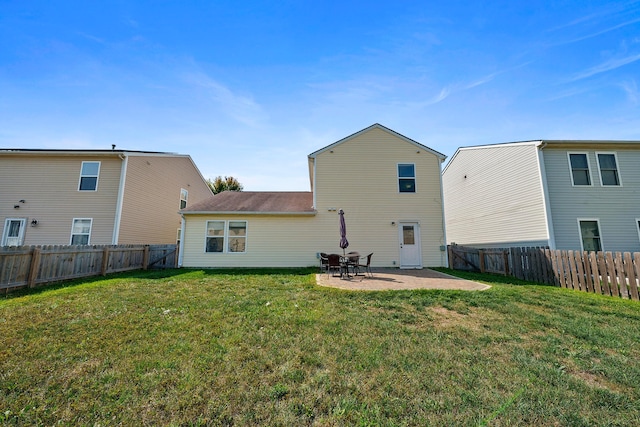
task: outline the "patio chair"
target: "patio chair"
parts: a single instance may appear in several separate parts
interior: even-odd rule
[[[328,262],[327,263],[327,274],[329,274],[332,270],[334,273],[334,277],[335,275],[336,270],[338,274],[341,274],[342,270],[342,268],[340,260],[340,255],[336,254],[329,254],[327,257]]]
[[[373,253],[371,253],[366,256],[366,263],[364,263],[358,262],[356,266],[356,274],[358,274],[362,270],[365,274],[368,273],[369,277],[373,277],[370,266]],[[364,259],[365,257],[361,258]]]
[[[328,255],[325,253],[320,253],[320,264],[321,272],[323,272],[327,271],[328,267]]]

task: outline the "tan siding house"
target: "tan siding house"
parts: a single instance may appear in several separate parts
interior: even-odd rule
[[[0,149],[0,214],[1,246],[52,244],[174,243],[181,224],[180,211],[181,189],[188,192],[187,203],[197,203],[213,196],[190,156],[176,154],[117,150],[46,150]]]
[[[318,265],[318,253],[343,253],[339,246],[339,208],[344,210],[350,251],[354,250],[363,255],[373,252],[372,266],[415,268],[446,265],[445,237],[441,183],[441,164],[446,156],[380,125],[376,124],[308,155],[311,191],[306,193],[222,193],[213,197],[212,202],[192,206],[182,211],[185,224],[185,234],[181,259],[182,265],[190,267],[224,267],[239,266],[250,267],[303,266]],[[228,247],[238,233],[243,236],[243,251],[236,252]]]

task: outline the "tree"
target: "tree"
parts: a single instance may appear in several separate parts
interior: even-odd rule
[[[225,191],[243,191],[243,185],[235,178],[231,176],[225,176],[224,178],[221,176],[217,176],[214,180],[207,179],[207,183],[214,195]]]

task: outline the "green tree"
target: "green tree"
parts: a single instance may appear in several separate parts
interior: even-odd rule
[[[214,195],[225,191],[243,191],[243,185],[235,178],[231,176],[226,176],[223,178],[222,176],[218,176],[212,180],[207,178],[207,183]]]

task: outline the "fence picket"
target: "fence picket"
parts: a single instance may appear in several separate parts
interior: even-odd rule
[[[629,297],[627,285],[626,275],[623,263],[623,256],[621,252],[615,252],[615,261],[616,273],[615,278],[617,282],[619,290],[619,295],[623,298],[628,299]]]
[[[8,290],[27,286],[31,287],[62,280],[143,268],[145,245],[102,245],[98,246],[80,245],[61,246],[57,245],[44,245],[40,246],[25,246],[14,248],[0,247],[0,288]],[[154,256],[156,267],[171,268],[176,267],[176,245],[148,245],[148,251]],[[108,256],[116,252],[114,257]]]
[[[634,300],[638,300],[638,292],[636,284],[636,277],[634,268],[633,259],[631,253],[625,251],[624,255],[624,260],[625,272],[627,277],[627,281],[624,287],[628,289],[627,297]]]
[[[590,263],[591,267],[592,277],[594,292],[598,294],[602,294],[602,290],[601,286],[600,275],[598,269],[598,263],[597,256],[596,252],[589,252]]]
[[[475,267],[474,262],[478,265],[478,254],[483,253],[483,270],[512,276],[524,280],[537,282],[576,290],[640,301],[640,253],[602,252],[551,250],[547,248],[526,248],[516,247],[505,249],[480,249],[450,246],[448,250],[452,258],[460,260],[457,264],[467,269]],[[455,261],[452,268],[456,268]]]
[[[584,261],[582,256],[582,252],[576,250],[574,253],[576,263],[578,284],[579,288],[583,291],[588,291],[587,290],[584,274]]]

